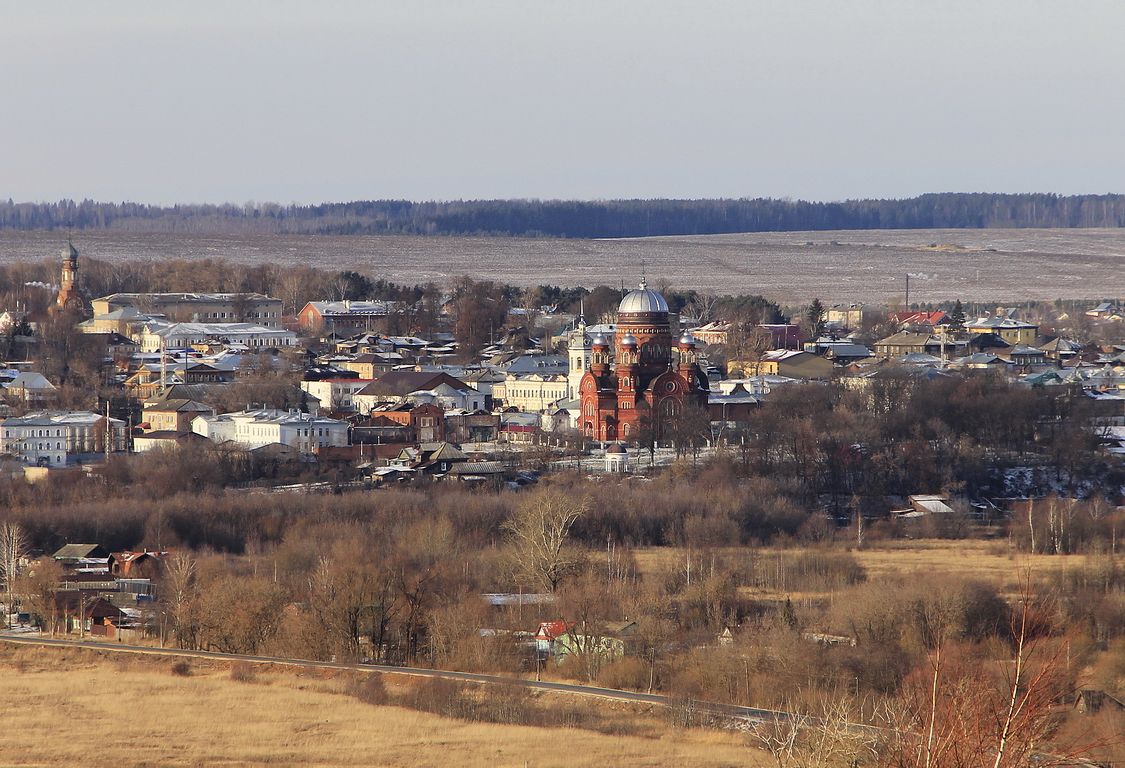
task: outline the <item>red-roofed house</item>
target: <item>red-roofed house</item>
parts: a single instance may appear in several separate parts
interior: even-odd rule
[[[900,329],[911,328],[918,328],[924,331],[932,331],[938,327],[948,323],[948,315],[943,311],[936,311],[932,312],[907,310],[889,313],[888,320]]]

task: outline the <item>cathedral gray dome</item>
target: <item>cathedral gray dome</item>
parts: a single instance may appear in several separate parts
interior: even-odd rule
[[[646,282],[642,279],[639,289],[631,291],[622,300],[618,309],[619,313],[669,313],[669,308],[664,298],[657,292],[647,288]]]

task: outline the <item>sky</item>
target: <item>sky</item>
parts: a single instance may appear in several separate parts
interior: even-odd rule
[[[1125,193],[1124,3],[1119,0],[851,0],[613,1],[415,0],[311,3],[282,0],[194,0],[176,3],[0,0],[0,198],[22,200],[91,199],[166,204],[180,202],[314,202],[385,198],[430,200],[497,198],[784,197],[822,200],[907,196],[938,191]]]

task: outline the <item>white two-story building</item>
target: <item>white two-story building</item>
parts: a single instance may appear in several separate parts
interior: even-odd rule
[[[270,444],[280,443],[307,453],[314,453],[325,447],[340,447],[349,445],[349,426],[347,422],[292,410],[288,411],[267,409],[257,410],[248,410],[211,416],[198,416],[192,422],[192,431],[218,443],[233,443],[251,450]]]
[[[6,419],[0,423],[0,453],[15,457],[23,463],[31,466],[62,467],[86,457],[94,458],[105,454],[108,445],[109,452],[124,452],[128,450],[127,426],[124,421],[88,411],[67,412],[61,411],[46,411]]]
[[[244,345],[251,350],[294,346],[297,342],[297,336],[294,332],[279,328],[273,328],[251,323],[162,323],[154,321],[146,324],[136,338],[143,352],[153,352],[162,349],[178,349],[219,343]]]

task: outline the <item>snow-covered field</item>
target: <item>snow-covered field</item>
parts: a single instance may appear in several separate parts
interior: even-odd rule
[[[221,257],[248,264],[311,265],[337,269],[359,269],[396,282],[445,281],[462,274],[518,284],[587,285],[633,283],[644,268],[651,284],[729,293],[759,292],[779,301],[797,303],[817,297],[833,302],[883,302],[901,300],[909,272],[912,301],[962,300],[992,302],[1125,296],[1125,229],[894,230],[739,234],[611,240],[575,240],[473,237],[231,235],[157,234],[104,231],[75,233],[76,244],[85,256],[108,260]],[[66,241],[64,232],[22,232],[0,231],[0,263],[54,258]]]

